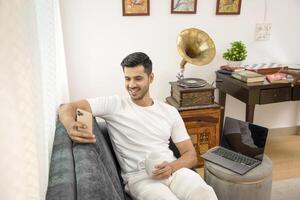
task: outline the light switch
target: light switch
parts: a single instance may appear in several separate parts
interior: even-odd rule
[[[272,24],[270,23],[258,23],[256,24],[255,33],[255,40],[258,41],[265,41],[270,40],[271,28]]]

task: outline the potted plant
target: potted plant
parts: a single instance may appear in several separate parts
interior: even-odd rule
[[[246,58],[247,56],[247,52],[246,47],[242,41],[235,41],[231,43],[231,47],[223,54],[223,58],[226,60],[227,60],[228,65],[232,67],[236,67],[241,65]]]

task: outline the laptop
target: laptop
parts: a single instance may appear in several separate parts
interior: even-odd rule
[[[208,150],[206,153],[201,156],[203,159],[214,163],[228,169],[241,175],[245,174],[249,171],[257,166],[262,162],[268,133],[268,129],[264,127],[232,118],[226,116],[223,131],[221,138],[220,146],[218,146]]]

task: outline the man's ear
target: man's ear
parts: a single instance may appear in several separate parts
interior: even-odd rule
[[[150,76],[150,83],[152,83],[154,78],[154,74],[152,73],[148,76]]]

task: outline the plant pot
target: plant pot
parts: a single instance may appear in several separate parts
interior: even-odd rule
[[[242,65],[243,61],[230,61],[226,60],[229,67],[240,67]]]

